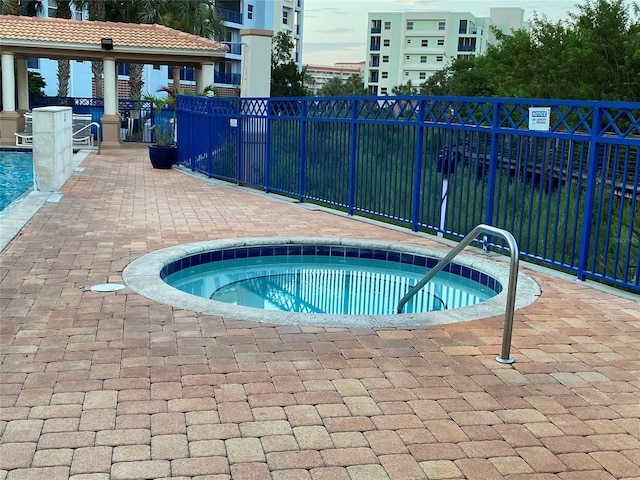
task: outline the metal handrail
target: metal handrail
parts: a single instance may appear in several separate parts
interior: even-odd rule
[[[448,254],[438,262],[438,264],[427,273],[399,302],[397,308],[397,313],[401,313],[406,303],[420,290],[455,257],[467,246],[482,233],[487,233],[504,238],[507,242],[509,247],[511,260],[510,262],[509,281],[507,295],[502,347],[501,355],[495,358],[498,362],[510,364],[515,361],[510,355],[510,351],[515,305],[515,301],[518,271],[519,267],[519,250],[515,239],[512,234],[507,231],[491,226],[483,224],[479,224]]]

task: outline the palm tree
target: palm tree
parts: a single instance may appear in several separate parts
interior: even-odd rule
[[[57,95],[60,97],[64,97],[68,96],[69,90],[70,68],[70,59],[60,59],[58,62],[58,70],[57,74],[58,84],[58,90]],[[57,0],[56,18],[71,19],[71,0]]]
[[[95,98],[101,98],[104,96],[103,83],[103,69],[104,65],[102,61],[92,61],[91,68],[94,80],[95,90]],[[86,3],[88,8],[89,20],[104,21],[105,19],[105,0],[88,0]],[[81,0],[80,3],[84,4],[85,0]]]
[[[224,37],[225,27],[213,0],[140,0],[142,7],[139,19],[140,23],[157,23],[184,32],[211,39],[219,39]],[[179,76],[180,66],[172,66],[173,88],[176,94],[179,90],[180,80]]]
[[[15,15],[36,16],[43,11],[43,5],[42,0],[0,0],[0,14]]]

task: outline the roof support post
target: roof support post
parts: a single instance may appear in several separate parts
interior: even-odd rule
[[[103,138],[102,147],[117,146],[121,144],[120,129],[120,116],[118,112],[117,77],[116,63],[114,58],[110,57],[105,57],[103,61],[104,69],[104,114],[101,118]]]
[[[0,111],[0,145],[13,145],[15,141],[14,133],[18,132],[19,115],[15,107],[15,84],[14,65],[15,61],[13,52],[4,52],[0,55],[2,76],[2,111]]]
[[[28,79],[27,58],[16,58],[16,83],[18,102],[18,107],[19,113],[23,113],[29,110],[29,90]]]
[[[204,88],[210,85],[213,85],[213,62],[209,63],[202,63],[196,70],[196,92],[199,93],[203,92]]]
[[[12,52],[5,53],[3,52],[1,56],[2,72],[2,110],[6,112],[15,111],[15,85],[14,64],[15,60]]]

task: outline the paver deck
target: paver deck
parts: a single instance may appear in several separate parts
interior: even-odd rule
[[[144,150],[127,149],[89,156],[63,188],[60,202],[45,204],[0,255],[1,316],[0,479],[235,479],[373,480],[377,479],[562,480],[640,479],[640,303],[542,273],[527,271],[541,285],[542,297],[532,305],[516,312],[511,365],[498,364],[503,318],[490,318],[461,324],[400,330],[300,328],[239,321],[175,309],[144,298],[129,289],[99,294],[88,290],[94,284],[121,281],[120,273],[131,260],[155,249],[193,241],[250,236],[335,236],[393,240],[437,246],[429,239],[205,181],[177,171],[152,170]]]

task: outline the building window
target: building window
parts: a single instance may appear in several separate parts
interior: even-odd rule
[[[421,42],[421,46],[424,47],[428,47],[428,39],[422,39]]]
[[[159,65],[153,65],[153,69],[156,70],[160,70],[161,68],[161,66]]]
[[[371,85],[367,88],[369,88],[369,93],[372,95],[377,95],[378,90],[378,86],[372,85]]]
[[[459,25],[459,34],[466,34],[467,32],[467,20],[460,20]]]
[[[129,74],[129,65],[126,63],[117,63],[117,74],[120,76],[128,76]],[[172,78],[172,73],[170,68],[168,78]]]
[[[391,28],[391,23],[390,21],[386,21],[384,24],[384,29],[386,30],[390,30]]]
[[[371,25],[371,30],[370,30],[372,34],[379,33],[381,32],[381,20],[372,20]]]
[[[388,77],[388,72],[384,71],[381,73],[381,77],[384,79],[387,79]]]
[[[247,17],[250,21],[253,17],[253,5],[250,5],[250,3],[247,7]]]
[[[370,42],[370,50],[373,51],[379,51],[380,49],[380,37],[371,37]]]
[[[437,62],[442,62],[443,60],[443,56],[439,55],[441,56],[437,56],[436,59]]]
[[[383,95],[387,95],[388,91],[387,87],[382,87],[381,90],[381,94]]]
[[[388,63],[389,61],[389,56],[387,55],[383,55],[382,59],[382,63]]]
[[[39,69],[40,67],[40,65],[39,58],[33,57],[27,59],[27,68],[32,69]]]
[[[383,46],[388,47],[390,46],[390,41],[389,39],[385,39],[384,41],[383,39]]]
[[[409,72],[407,71],[404,72],[405,77],[409,76]]]
[[[446,26],[446,22],[444,21],[440,21],[438,25],[438,30],[445,30]]]
[[[440,46],[444,46],[444,39],[438,39],[437,41],[437,45]]]
[[[419,79],[424,80],[426,79],[426,72],[420,72],[419,75]]]
[[[407,59],[405,60],[409,60],[412,58],[408,55],[407,54],[405,58]]]
[[[406,30],[413,30],[414,23],[412,22],[414,21],[407,21],[406,26]]]
[[[427,63],[427,56],[425,55],[421,56],[420,57],[420,63]]]
[[[284,25],[288,25],[288,10],[283,8],[282,15],[282,22]]]

